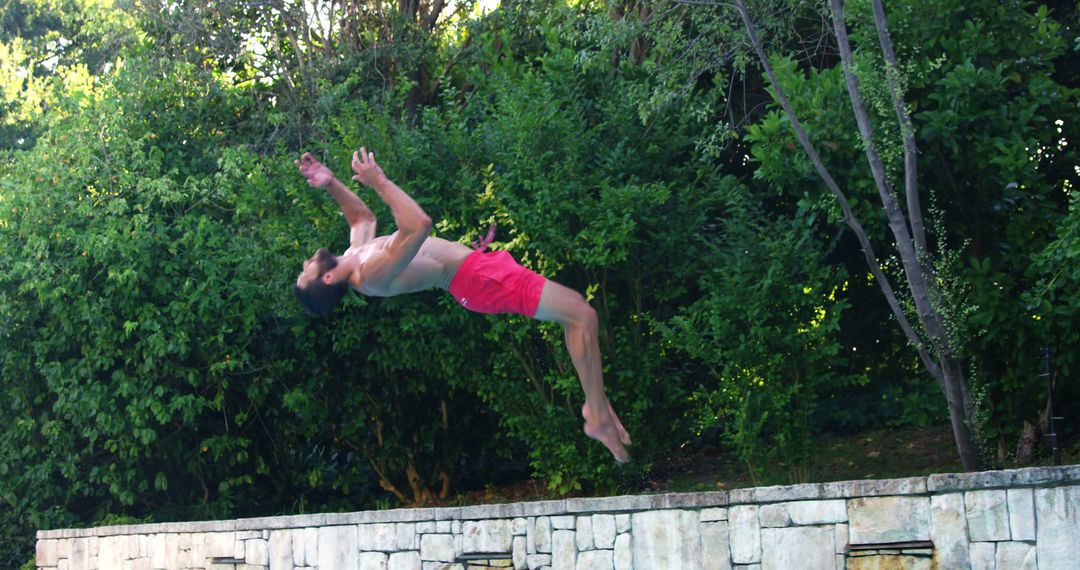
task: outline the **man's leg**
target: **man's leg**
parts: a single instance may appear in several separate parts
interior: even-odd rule
[[[582,409],[585,422],[584,430],[588,436],[603,443],[621,463],[628,461],[630,457],[623,445],[630,443],[630,438],[610,404],[604,390],[598,335],[598,320],[596,312],[579,293],[555,282],[547,280],[543,287],[535,319],[556,322],[563,325],[566,344],[585,394],[585,404]]]

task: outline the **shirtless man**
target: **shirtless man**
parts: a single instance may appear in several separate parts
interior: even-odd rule
[[[516,313],[544,321],[556,322],[564,326],[564,338],[586,397],[582,410],[585,434],[605,445],[619,462],[630,461],[624,445],[630,445],[630,438],[610,404],[604,391],[598,337],[598,319],[595,311],[578,292],[543,277],[517,264],[507,251],[485,252],[487,237],[475,251],[462,244],[431,236],[432,221],[414,200],[385,176],[374,157],[362,147],[352,158],[353,180],[372,188],[390,208],[399,229],[391,235],[376,237],[376,218],[366,204],[308,152],[295,162],[312,187],[325,188],[340,206],[350,227],[350,247],[339,257],[322,247],[305,263],[294,288],[298,300],[311,314],[322,315],[333,309],[350,288],[364,295],[386,297],[437,288],[449,291],[457,302],[469,310],[482,313]]]

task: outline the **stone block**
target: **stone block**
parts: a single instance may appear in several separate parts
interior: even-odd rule
[[[975,542],[984,541],[998,541],[1009,540],[1010,536],[1008,517],[1006,492],[1002,490],[976,490],[965,493],[965,506],[970,540]]]
[[[258,538],[244,541],[245,555],[243,559],[247,564],[258,565],[266,565],[269,563],[268,546],[268,541]]]
[[[207,540],[205,534],[194,534],[190,536],[190,547],[188,554],[189,566],[193,568],[202,568],[206,566],[209,558],[207,550]],[[101,565],[106,568],[110,567],[105,562],[103,557]]]
[[[553,570],[574,570],[576,565],[577,555],[575,540],[575,532],[572,530],[563,530],[554,530],[552,537],[552,557],[551,564]]]
[[[215,532],[206,535],[206,552],[207,556],[212,558],[219,557],[225,558],[235,556],[235,532]]]
[[[523,511],[521,516],[531,517],[548,516],[567,512],[566,505],[566,500],[553,500],[549,501],[536,501],[523,504]]]
[[[853,544],[930,540],[929,518],[929,497],[890,496],[888,497],[863,497],[849,500],[847,509],[849,520],[849,540]]]
[[[785,527],[791,525],[791,519],[788,513],[787,507],[788,503],[777,503],[773,504],[768,504],[760,506],[758,516],[760,527]]]
[[[970,566],[971,570],[995,570],[995,543],[989,542],[972,542],[969,547],[970,553]]]
[[[69,570],[91,570],[90,561],[89,545],[90,539],[86,538],[77,538],[72,541],[69,563]],[[179,561],[175,555],[171,556],[167,552],[165,558],[166,565],[162,568],[168,568],[179,567]],[[167,536],[176,536],[174,535],[164,535]]]
[[[528,570],[537,570],[541,568],[550,566],[553,557],[549,554],[529,554],[526,560]]]
[[[426,534],[421,536],[420,547],[420,556],[423,561],[448,562],[453,562],[455,555],[453,536],[449,534]]]
[[[442,534],[450,534],[452,531],[452,521],[448,520],[441,520],[436,522],[436,528],[435,532]]]
[[[357,525],[358,547],[360,551],[370,551],[391,552],[397,550],[397,524],[393,523],[374,523]]]
[[[460,516],[453,518],[462,519],[478,520],[499,518],[498,505],[472,505],[468,506],[460,507]]]
[[[731,564],[728,531],[728,525],[722,521],[712,523],[702,523],[699,527],[703,561],[702,570],[730,570]]]
[[[462,521],[458,520],[453,520],[455,521],[451,521],[451,534],[458,535],[462,533],[463,525]]]
[[[858,480],[838,482],[833,482],[821,484],[822,490],[819,497],[803,497],[803,499],[831,499],[922,494],[927,493],[927,481],[925,477],[910,477],[912,478]]]
[[[613,549],[616,535],[615,515],[606,514],[597,514],[592,516],[592,525],[594,544],[597,549]]]
[[[701,541],[688,539],[698,535],[699,516],[697,511],[683,510],[661,510],[635,513],[632,515],[633,537],[633,559],[635,568],[700,568],[702,564]]]
[[[700,512],[700,521],[704,522],[727,521],[727,508],[721,507],[704,508]]]
[[[56,545],[57,566],[59,566],[61,560],[70,559],[73,539],[71,538],[65,538],[63,539],[58,539]]]
[[[44,540],[38,540],[36,544],[36,563],[38,567],[47,566],[56,566],[58,562],[57,547],[58,539],[48,539]]]
[[[318,528],[317,543],[318,555],[318,567],[322,570],[359,570],[357,557],[358,547],[357,527],[353,525],[347,526],[331,526]]]
[[[103,568],[122,568],[127,557],[127,537],[119,536],[110,536],[108,537],[102,537],[99,542],[99,565]],[[205,556],[196,562],[193,558],[191,566],[203,566],[205,563]],[[199,552],[205,552],[201,546]],[[193,548],[192,553],[196,552]],[[204,541],[196,541],[201,543]]]
[[[419,534],[433,533],[436,532],[436,521],[422,521],[416,523],[416,533]]]
[[[387,570],[418,570],[421,566],[421,561],[420,554],[416,551],[408,551],[404,552],[397,552],[390,554],[388,559]]]
[[[997,543],[995,558],[995,568],[999,570],[1037,570],[1038,568],[1036,557],[1036,546],[1030,543],[1010,541]]]
[[[1075,485],[1035,490],[1036,528],[1039,569],[1051,569],[1076,567],[1080,560],[1080,550],[1077,546],[1080,542],[1080,486]]]
[[[245,541],[238,538],[234,541],[233,554],[233,558],[239,560],[244,560],[246,555],[245,548],[246,548]]]
[[[372,552],[360,552],[355,554],[358,568],[360,570],[388,570],[388,554],[381,552]]]
[[[629,533],[618,534],[615,542],[613,556],[613,560],[614,570],[631,570],[633,567],[633,560],[632,537]]]
[[[593,551],[584,552],[580,554],[576,564],[576,570],[613,570],[614,566],[612,550],[591,550]]]
[[[1007,502],[1009,517],[1010,538],[1015,541],[1032,541],[1036,540],[1035,525],[1034,494],[1031,488],[1007,489]]]
[[[798,484],[790,485],[734,489],[729,492],[729,504],[734,505],[745,505],[755,503],[768,503],[822,498],[822,484]]]
[[[270,534],[268,542],[268,562],[269,570],[293,570],[294,566],[303,566],[303,562],[296,564],[293,551],[294,541],[294,534],[302,534],[300,530],[295,531],[289,530],[272,530]],[[300,554],[303,555],[302,549]]]
[[[525,536],[527,533],[527,519],[523,517],[518,517],[511,520],[510,523],[511,534],[515,536]]]
[[[640,510],[655,508],[659,495],[628,495],[622,496],[599,498],[574,498],[566,500],[562,511],[555,511],[545,514],[557,515],[563,513],[585,513]]]
[[[160,533],[149,536],[148,544],[148,552],[152,569],[159,570],[168,568],[167,562],[166,541],[166,535]]]
[[[551,553],[551,539],[552,527],[550,517],[536,517],[534,527],[534,533],[531,542],[535,547],[536,553]]]
[[[834,541],[834,552],[838,554],[842,554],[846,552],[848,545],[849,529],[847,524],[838,524],[833,527]]]
[[[967,568],[970,564],[968,533],[963,494],[958,492],[932,496],[930,500],[931,506],[931,539],[935,545],[934,559],[938,568]]]
[[[129,555],[133,559],[143,558],[148,556],[148,536],[141,534],[133,534],[129,536]]]
[[[594,549],[594,544],[592,526],[592,516],[579,516],[576,520],[575,535],[576,547],[579,552],[583,552]]]
[[[319,563],[318,554],[318,528],[311,527],[303,529],[302,537],[303,545],[303,554],[305,561],[305,565],[310,566],[317,567]],[[296,550],[294,545],[294,557],[300,557],[301,550]]]
[[[395,527],[395,537],[396,550],[402,551],[411,550],[418,548],[416,540],[416,523],[398,523]]]
[[[462,546],[462,553],[510,553],[512,545],[512,535],[509,521],[502,519],[474,521],[465,521],[462,528],[463,541]]]
[[[515,570],[523,570],[526,566],[526,558],[528,554],[527,540],[525,536],[514,536],[512,548],[512,560]]]
[[[623,533],[631,531],[631,514],[615,514],[616,529],[618,533]]]
[[[675,510],[694,509],[708,507],[726,506],[729,502],[728,492],[724,491],[716,491],[714,492],[679,493],[672,493],[649,496],[653,501],[652,509],[660,510],[671,509]]]
[[[736,564],[748,564],[759,563],[761,559],[760,525],[758,519],[758,507],[754,505],[737,505],[729,508],[728,516],[729,530],[729,540],[732,562]]]
[[[845,500],[834,499],[830,500],[816,500],[800,501],[787,503],[787,510],[793,525],[813,525],[843,523],[847,522],[847,509]]]
[[[556,530],[570,530],[574,529],[575,516],[564,515],[562,516],[554,516],[550,517],[552,528]]]
[[[831,568],[835,563],[834,540],[834,532],[831,527],[819,526],[801,526],[803,527],[765,528],[761,529],[762,570],[779,570],[795,568]]]

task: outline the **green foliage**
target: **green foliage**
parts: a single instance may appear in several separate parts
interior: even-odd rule
[[[761,208],[742,186],[724,187],[725,214],[703,238],[712,254],[713,267],[700,275],[701,298],[682,308],[666,327],[665,344],[669,350],[685,353],[701,365],[704,373],[690,400],[698,434],[716,432],[731,441],[752,474],[768,465],[784,467],[789,480],[804,481],[810,476],[812,454],[811,439],[819,398],[849,383],[864,383],[866,379],[843,373],[843,358],[836,334],[846,302],[839,296],[846,284],[840,271],[812,261],[822,257],[823,246],[813,233],[811,215],[803,211],[793,222],[764,219]],[[757,477],[775,475],[758,472]]]
[[[806,480],[814,472],[811,437],[822,430],[935,423],[945,410],[889,316],[854,242],[835,230],[839,211],[826,195],[743,52],[741,28],[730,12],[683,5],[651,13],[647,5],[539,1],[511,3],[487,16],[425,28],[417,14],[373,10],[294,40],[295,11],[264,18],[239,4],[175,4],[153,16],[117,11],[99,22],[93,2],[53,16],[44,4],[22,2],[5,15],[0,64],[6,70],[0,112],[0,387],[0,566],[15,567],[30,557],[34,528],[445,503],[453,493],[532,473],[557,493],[630,490],[655,463],[694,446],[719,443],[735,450],[763,482]],[[1069,44],[1053,13],[1030,4],[939,1],[888,6],[920,146],[921,178],[940,242],[935,257],[952,333],[963,341],[986,400],[987,428],[1005,435],[1038,407],[1036,347],[1053,343],[1062,376],[1076,370],[1077,211],[1075,181],[1076,96],[1057,67]],[[432,215],[439,236],[469,243],[494,220],[500,231],[493,247],[585,295],[600,315],[605,384],[634,441],[635,465],[621,468],[580,430],[581,389],[558,326],[517,317],[472,315],[438,290],[389,300],[350,296],[335,314],[315,321],[302,315],[289,290],[301,260],[321,245],[342,251],[347,236],[336,204],[297,176],[292,159],[310,149],[344,179],[351,153],[362,145],[375,150],[385,169]],[[815,34],[813,4],[781,1],[752,7],[770,37],[781,82],[864,223],[880,217],[839,71],[827,54],[800,42]],[[850,3],[858,67],[876,122],[892,121],[865,3]],[[60,37],[76,39],[53,67],[16,72]],[[886,128],[879,140],[894,177],[899,171],[898,130]],[[133,44],[121,23],[136,18],[146,42]],[[365,194],[380,220],[392,221],[384,204]],[[245,33],[266,43],[259,54],[243,44]]]
[[[7,0],[0,15],[0,150],[31,147],[44,126],[42,120],[65,94],[85,89],[92,79],[114,65],[120,52],[131,37],[131,19],[126,12],[116,9],[111,0],[89,2],[80,0]]]

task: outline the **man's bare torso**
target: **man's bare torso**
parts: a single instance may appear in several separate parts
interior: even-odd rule
[[[473,250],[462,244],[435,237],[428,237],[421,246],[418,252],[405,269],[389,280],[381,279],[365,273],[363,267],[382,255],[386,255],[386,249],[394,235],[377,237],[357,246],[350,247],[342,256],[355,256],[361,263],[359,287],[352,288],[365,295],[386,297],[415,292],[432,288],[448,289],[449,285],[461,264]]]

